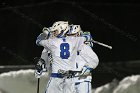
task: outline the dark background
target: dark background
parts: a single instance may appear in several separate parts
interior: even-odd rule
[[[115,77],[115,79],[120,80],[125,77],[130,75],[139,74],[140,62],[140,30],[140,3],[133,0],[133,2],[130,0],[126,1],[116,0],[99,0],[95,1],[85,0],[86,1],[78,0],[52,0],[54,1],[48,0],[38,0],[40,1],[34,0],[6,0],[4,1],[0,1],[0,66],[13,65],[33,65],[33,58],[40,55],[42,51],[43,47],[38,47],[35,43],[36,37],[40,34],[42,29],[44,26],[48,27],[52,25],[56,21],[60,21],[62,20],[67,21],[71,24],[79,24],[84,31],[90,31],[92,35],[93,39],[104,43],[112,46],[114,48],[111,50],[106,48],[96,44],[95,43],[93,49],[99,57],[100,63],[96,70],[93,71],[93,88],[112,81]]]

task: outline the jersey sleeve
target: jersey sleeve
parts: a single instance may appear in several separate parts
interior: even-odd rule
[[[46,63],[48,59],[48,51],[44,48],[41,55],[41,58],[45,60]]]
[[[50,39],[47,39],[45,34],[43,33],[42,33],[37,37],[36,42],[36,44],[39,46],[43,46],[44,48],[49,49],[51,48],[50,45],[51,44],[50,41],[51,43]]]
[[[94,69],[98,66],[99,62],[98,56],[96,54],[92,49],[90,46],[84,44],[81,50],[80,55],[86,62],[86,64],[85,65],[89,67]]]
[[[47,50],[44,48],[41,55],[41,58],[45,60],[45,67],[47,70],[48,72],[50,67],[49,55],[48,57],[49,50]]]
[[[51,40],[49,39],[45,39],[47,40],[38,40],[36,44],[39,46],[43,46],[45,49],[49,49],[50,51],[51,47],[51,42],[50,44]]]

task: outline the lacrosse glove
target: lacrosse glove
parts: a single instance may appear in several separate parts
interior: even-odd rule
[[[82,74],[81,72],[79,79],[84,78],[85,78],[90,75],[91,75],[91,71],[94,69],[87,66],[84,66],[82,70]]]
[[[40,76],[41,76],[44,69],[46,69],[45,63],[44,59],[40,58],[35,58],[36,63],[37,62],[35,66],[35,77],[40,78]]]

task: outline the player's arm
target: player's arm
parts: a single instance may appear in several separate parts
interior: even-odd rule
[[[36,43],[38,46],[42,46],[47,49],[50,49],[50,43],[51,45],[50,40],[51,39],[47,39],[45,34],[43,33],[41,33],[37,38]]]
[[[98,56],[96,54],[91,48],[93,47],[93,43],[89,41],[92,41],[93,40],[91,35],[90,32],[83,32],[83,34],[81,36],[86,38],[84,43],[86,44],[83,45],[83,49],[81,51],[81,55],[87,63],[85,65],[91,68],[95,69],[97,66],[99,62]]]
[[[37,37],[36,44],[39,46],[44,46],[45,48],[44,43],[46,42],[47,44],[47,41],[43,41],[46,40],[50,37],[51,27],[49,28],[45,27],[42,29],[42,33]]]
[[[91,71],[97,67],[99,63],[99,61],[98,57],[95,53],[91,48],[90,46],[86,45],[85,44],[80,52],[80,55],[86,62],[84,66],[83,67],[82,71],[81,76],[84,75],[89,75]]]
[[[44,48],[44,50],[43,50],[40,58],[35,58],[36,65],[35,66],[35,77],[40,78],[40,76],[41,76],[43,71],[47,71],[47,67],[48,63],[47,65],[48,61],[47,63],[48,59],[47,61],[48,57],[48,54],[46,49],[48,49],[46,48],[48,47]],[[44,27],[42,31],[44,33],[42,33],[37,37],[36,44],[40,46],[42,46],[44,45],[39,43],[42,43],[40,42],[49,38],[49,32],[50,34],[49,29],[49,28]]]
[[[43,71],[47,71],[48,65],[49,67],[48,56],[48,51],[44,48],[41,54],[41,58],[45,61],[45,69],[44,67]]]
[[[80,53],[80,55],[86,62],[86,64],[85,65],[90,67],[91,68],[95,69],[98,65],[99,64],[99,60],[98,57],[95,52],[94,52],[90,46],[86,45],[84,45]]]
[[[44,48],[41,54],[41,58],[40,59],[44,62],[40,63],[40,61],[38,64],[38,61],[36,67],[35,72],[35,76],[36,78],[40,78],[42,76],[43,72],[46,72],[50,70],[49,67],[50,69],[50,64],[52,63],[50,63],[52,59],[50,59],[51,57],[49,55],[50,51],[49,53],[49,50],[47,50]],[[39,65],[39,66],[38,67],[38,65]]]

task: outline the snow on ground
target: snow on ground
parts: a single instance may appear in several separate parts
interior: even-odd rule
[[[29,69],[29,70],[10,71],[10,72],[0,74],[0,93],[37,93],[37,78],[34,77],[34,70]],[[140,75],[135,75],[126,77],[121,81],[119,81],[115,79],[111,82],[95,89],[93,89],[93,93],[140,93]],[[44,93],[46,88],[45,89],[46,85],[46,84],[48,80],[48,74],[45,74],[41,77],[40,82],[40,92],[38,93]]]
[[[120,82],[114,79],[111,83],[106,84],[93,90],[94,92],[92,93],[140,93],[140,75],[134,75],[126,77],[121,81]]]
[[[18,71],[13,71],[5,73],[0,74],[0,93],[38,93],[36,92],[37,90],[37,78],[34,77],[34,70],[20,70]],[[40,93],[44,93],[46,85],[48,78],[47,79],[47,74],[45,74],[42,78],[41,76],[40,83]]]
[[[95,89],[93,89],[93,93],[113,93],[114,89],[115,89],[119,82],[118,80],[114,79],[112,82],[104,85]]]

